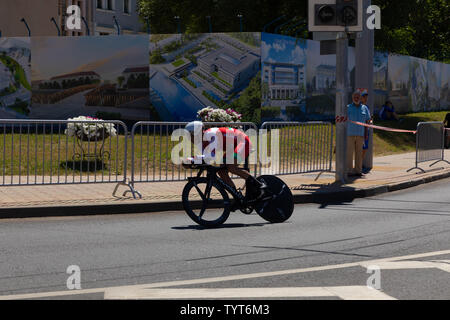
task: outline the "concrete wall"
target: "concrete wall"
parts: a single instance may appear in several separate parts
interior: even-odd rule
[[[137,0],[130,0],[129,14],[124,12],[124,0],[112,0],[113,6],[113,10],[108,10],[105,5],[107,1],[104,1],[104,9],[97,9],[97,1],[94,1],[95,11],[96,35],[102,33],[117,34],[117,30],[113,20],[113,16],[115,16],[119,23],[121,30],[121,34],[135,34],[141,31],[142,25],[139,21],[137,10]]]
[[[24,23],[20,21],[23,17],[26,20],[31,30],[31,36],[57,36],[57,30],[53,23],[49,20],[53,17],[58,21],[58,0],[0,0],[0,29],[2,33],[2,37],[24,37],[28,36],[28,32]]]

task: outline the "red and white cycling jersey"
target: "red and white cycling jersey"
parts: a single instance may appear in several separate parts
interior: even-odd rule
[[[251,148],[251,143],[249,137],[245,133],[240,130],[232,128],[226,127],[222,127],[218,128],[213,128],[209,129],[204,132],[204,136],[209,137],[207,136],[212,135],[211,141],[203,141],[203,149],[205,149],[210,143],[214,141],[215,136],[222,136],[222,145],[223,159],[226,160],[227,140],[233,141],[233,159],[237,159],[240,161],[242,161],[249,156]],[[212,154],[213,158],[218,150],[213,150]]]

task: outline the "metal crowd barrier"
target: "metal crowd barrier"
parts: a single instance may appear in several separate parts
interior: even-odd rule
[[[419,164],[425,162],[436,161],[429,165],[429,168],[440,162],[450,163],[444,159],[445,137],[445,128],[443,122],[421,122],[417,124],[416,141],[416,155],[415,166],[406,171],[408,172],[417,169],[425,173],[425,170],[419,167]]]
[[[135,183],[152,182],[181,181],[185,180],[193,175],[192,170],[183,168],[182,166],[174,164],[171,159],[171,149],[181,141],[171,141],[172,133],[178,129],[183,129],[188,122],[149,122],[143,121],[135,124],[131,131],[131,158],[130,191],[125,191],[124,195],[131,191],[134,197],[142,195],[135,188]],[[250,129],[258,130],[256,125],[248,122],[234,123],[227,123],[207,122],[202,124],[206,127],[232,127],[237,128],[243,131]],[[253,152],[249,157],[253,157],[254,161],[250,163],[249,168],[255,175],[257,168],[257,153]]]
[[[117,183],[113,195],[121,185],[129,188],[124,194],[131,192],[134,198],[142,196],[135,188],[135,183],[171,181],[182,181],[193,175],[192,171],[172,162],[171,158],[172,148],[181,141],[172,141],[172,133],[177,129],[183,129],[187,122],[137,122],[129,133],[126,126],[122,121],[34,120],[0,120],[0,186],[101,183]],[[245,165],[253,175],[268,173],[281,175],[289,174],[332,171],[333,128],[331,123],[317,122],[302,123],[296,122],[265,122],[261,129],[267,129],[268,146],[262,145],[261,134],[254,123],[204,123],[204,127],[235,127],[245,132],[249,129],[253,129],[252,148],[248,161]],[[73,125],[84,127],[84,134],[75,136],[68,134]],[[267,154],[279,149],[279,156],[262,159],[261,154]],[[278,129],[278,142],[272,134],[273,129]],[[114,128],[117,134],[108,134]],[[270,159],[269,163],[260,161]],[[96,135],[89,135],[93,130]],[[260,151],[265,148],[266,153]]]
[[[53,120],[13,120],[1,119],[0,124],[0,186],[46,185],[65,184],[100,183],[117,183],[116,190],[119,185],[128,185],[126,180],[127,174],[127,127],[122,121],[97,121],[93,120],[85,121]]]
[[[270,131],[277,129],[279,130],[279,158],[276,164],[272,163],[266,170],[262,164],[259,172],[263,173],[281,175],[294,174],[313,173],[318,172],[319,174],[316,179],[324,172],[331,172],[332,168],[333,144],[333,127],[331,123],[327,122],[264,122],[261,128]],[[277,146],[272,146],[272,144],[267,144],[272,148]]]

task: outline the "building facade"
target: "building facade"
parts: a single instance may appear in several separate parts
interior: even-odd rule
[[[250,52],[245,53],[241,53],[228,48],[223,48],[212,52],[202,57],[197,60],[200,71],[207,75],[212,80],[225,91],[232,91],[238,89],[245,84],[259,71],[260,65],[260,57]]]
[[[315,89],[318,91],[325,91],[329,89],[335,88],[336,84],[336,68],[335,66],[327,65],[319,65],[316,70],[315,85]]]
[[[32,0],[34,1],[25,0],[4,1],[0,1],[0,30],[2,34],[2,37],[27,37],[29,34],[25,24],[21,19],[24,18],[30,29],[32,36],[57,36],[57,29],[51,21],[52,16],[56,21],[60,22],[59,11],[59,0]]]
[[[276,100],[288,100],[305,99],[305,67],[303,64],[273,63],[265,62],[263,67],[262,78],[263,83],[267,83],[267,90],[263,90],[263,99]]]
[[[137,11],[137,0],[18,0],[10,1],[2,0],[0,3],[0,32],[3,37],[27,37],[29,33],[25,24],[22,20],[22,17],[30,29],[31,36],[58,36],[58,28],[61,36],[111,35],[119,33],[115,21],[117,21],[121,34],[136,34],[141,32],[142,28]],[[72,5],[76,5],[80,7],[80,13],[83,18],[80,30],[69,30],[66,26],[66,22],[68,15],[67,8]],[[52,19],[56,22],[56,26]]]
[[[374,72],[374,77],[373,75],[374,81],[374,87],[375,89],[386,90],[387,88],[387,67],[385,66],[378,70],[379,71]]]
[[[119,83],[119,88],[124,88],[125,86],[129,89],[135,89],[139,88],[144,89],[148,89],[149,73],[149,66],[131,66],[133,67],[128,67],[123,71],[121,76],[117,79]]]
[[[137,8],[137,0],[94,0],[95,12],[95,35],[113,35],[119,33],[113,17],[117,20],[121,34],[136,34],[142,32],[142,25],[139,19]]]
[[[87,84],[100,83],[102,79],[96,72],[92,71],[86,71],[84,72],[79,72],[67,74],[60,75],[50,78],[50,80],[38,80],[32,81],[32,90],[45,89],[66,89]]]

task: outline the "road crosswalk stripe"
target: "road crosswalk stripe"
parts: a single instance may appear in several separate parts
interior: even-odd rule
[[[322,297],[338,297],[345,300],[396,300],[396,299],[380,291],[364,286],[339,286],[335,287],[293,287],[271,288],[194,288],[172,289],[127,289],[129,290],[114,289],[105,291],[105,299],[228,299],[239,298],[243,299],[266,298],[287,298]]]
[[[315,267],[266,272],[216,277],[187,280],[180,280],[137,285],[88,289],[59,291],[52,292],[32,293],[0,296],[0,300],[32,299],[36,299],[48,297],[55,297],[95,293],[101,293],[107,290],[118,289],[123,290],[145,288],[158,288],[200,284],[257,278],[285,275],[291,274],[313,272],[362,266],[363,265],[377,265],[383,262],[393,262],[402,260],[423,258],[450,254],[450,250],[444,250],[438,251],[411,255],[386,258],[333,265],[328,265]],[[445,268],[442,264],[441,268]]]
[[[361,266],[367,268],[371,266],[376,266],[380,268],[385,270],[404,269],[415,269],[436,268],[450,273],[450,264],[449,260],[434,260],[432,261],[386,261],[375,263],[377,264],[371,263],[362,263]]]

